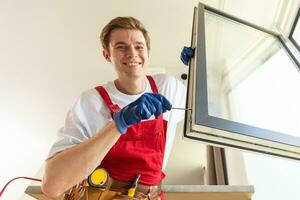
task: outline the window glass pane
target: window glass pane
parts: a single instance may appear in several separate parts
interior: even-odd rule
[[[288,60],[283,50],[280,50],[271,57],[248,77],[235,87],[229,94],[229,100],[233,118],[236,120],[260,127],[278,131],[284,133],[288,133],[292,135],[299,136],[300,124],[299,114],[300,110],[300,93],[298,92],[300,84],[300,77],[298,71],[292,66],[288,66]]]
[[[298,92],[300,88],[300,74],[297,70],[296,67],[277,39],[271,35],[247,26],[242,25],[220,17],[210,12],[206,12],[205,17],[205,26],[207,69],[208,105],[209,115],[226,119],[233,121],[292,135],[300,136],[300,119],[298,116],[300,112],[300,93]]]

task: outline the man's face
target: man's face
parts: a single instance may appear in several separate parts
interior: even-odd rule
[[[120,79],[121,77],[126,79],[131,78],[139,78],[145,75],[145,70],[148,59],[148,51],[145,39],[141,31],[137,30],[120,29],[116,29],[111,33],[109,47],[108,49],[103,50],[103,54],[106,60],[110,62],[114,65]]]

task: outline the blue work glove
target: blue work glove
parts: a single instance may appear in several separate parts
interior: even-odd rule
[[[118,112],[113,114],[113,118],[117,127],[117,128],[121,134],[127,133],[126,132],[128,127],[135,124],[139,123],[141,120],[148,119],[153,115],[158,116],[167,110],[170,110],[172,107],[171,103],[162,95],[160,94],[149,93],[145,93],[135,101],[129,104],[122,109]]]
[[[186,65],[188,65],[191,58],[195,56],[194,55],[195,49],[191,47],[184,47],[181,52],[181,57],[180,57],[182,62]]]

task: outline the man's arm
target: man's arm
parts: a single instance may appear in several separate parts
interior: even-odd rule
[[[91,138],[80,144],[65,150],[59,153],[53,157],[46,161],[45,171],[42,183],[42,190],[47,196],[52,197],[56,197],[60,195],[68,189],[74,185],[80,182],[96,168],[101,162],[110,149],[117,141],[121,135],[116,127],[115,122],[111,122],[107,124],[107,125]]]
[[[94,170],[101,162],[110,149],[117,141],[121,135],[126,133],[128,127],[139,122],[144,119],[148,119],[153,115],[158,116],[167,110],[170,110],[172,106],[170,102],[163,96],[159,94],[145,93],[135,101],[126,106],[118,112],[113,115],[114,122],[110,122],[102,129],[92,137],[84,142],[63,151],[59,153],[52,158],[46,161],[46,167],[42,185],[42,190],[47,196],[54,197],[58,196],[74,185],[80,182]]]

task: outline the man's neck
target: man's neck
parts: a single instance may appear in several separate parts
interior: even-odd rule
[[[130,95],[134,95],[142,93],[145,90],[146,86],[146,77],[141,77],[143,78],[135,79],[126,80],[124,79],[120,79],[120,78],[115,80],[114,82],[116,87],[120,92]]]

